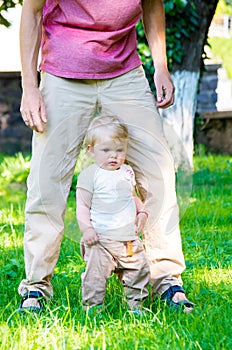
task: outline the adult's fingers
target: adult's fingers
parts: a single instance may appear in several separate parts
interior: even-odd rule
[[[172,91],[173,90],[168,90],[164,89],[163,97],[161,99],[157,100],[157,104],[156,104],[158,108],[166,108],[172,105],[173,105],[174,101],[174,90]]]
[[[170,75],[168,71],[165,69],[161,69],[163,70],[157,70],[154,75],[154,82],[156,87],[157,97],[157,104],[156,104],[158,108],[166,108],[170,106],[174,103],[174,96],[175,88]]]
[[[43,133],[44,129],[44,123],[46,123],[47,119],[45,107],[43,99],[41,93],[38,88],[33,89],[32,88],[25,90],[24,91],[22,97],[21,105],[20,112],[21,110],[22,117],[26,125],[32,129],[38,132]]]
[[[43,133],[44,131],[43,121],[42,120],[41,113],[40,111],[37,113],[31,112],[31,118],[32,124],[30,124],[30,127],[34,130],[40,133]]]
[[[23,111],[21,108],[21,112],[22,118],[26,126],[27,126],[33,130],[42,133],[44,132],[44,125],[42,124],[46,123],[46,117],[45,108],[43,114],[43,116],[40,111],[36,112],[28,111]]]
[[[33,123],[31,117],[32,116],[28,113],[21,111],[22,118],[26,126],[31,127],[31,126]]]

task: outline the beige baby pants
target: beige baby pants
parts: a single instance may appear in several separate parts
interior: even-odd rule
[[[27,183],[28,187],[26,206],[26,212],[24,246],[26,273],[26,277],[19,286],[19,293],[22,295],[28,291],[35,290],[42,292],[45,297],[49,298],[53,293],[51,280],[59,254],[64,227],[64,217],[67,199],[77,158],[89,123],[96,113],[96,108],[103,113],[117,116],[128,126],[130,137],[127,160],[134,169],[139,191],[149,213],[149,217],[144,233],[144,240],[151,273],[151,283],[156,293],[161,294],[172,285],[182,285],[181,274],[185,268],[178,222],[178,209],[175,190],[175,177],[173,160],[164,137],[161,118],[155,106],[155,102],[142,68],[142,66],[116,78],[103,80],[75,80],[60,78],[47,73],[42,73],[41,89],[45,102],[48,118],[44,134],[33,132],[31,168]]]
[[[81,244],[81,249],[82,255],[86,263],[86,269],[82,276],[82,298],[84,308],[103,304],[105,296],[107,281],[114,270],[117,274],[119,280],[123,283],[125,295],[130,309],[140,309],[142,300],[149,295],[147,287],[150,279],[150,271],[148,261],[146,257],[142,241],[139,239],[132,241],[133,256],[128,256],[127,242],[122,242],[105,239],[100,239],[99,243],[89,246]]]

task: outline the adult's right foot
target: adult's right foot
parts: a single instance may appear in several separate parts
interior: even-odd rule
[[[20,312],[27,312],[25,311],[40,313],[43,311],[44,302],[44,298],[41,292],[37,291],[29,291],[23,296],[19,309]]]

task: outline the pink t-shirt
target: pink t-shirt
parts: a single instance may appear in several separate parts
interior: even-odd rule
[[[142,14],[141,0],[47,0],[44,7],[43,14],[42,51],[42,55],[40,69],[55,75],[68,78],[81,79],[100,79],[111,78],[125,73],[141,64],[137,51],[137,42],[135,26]]]

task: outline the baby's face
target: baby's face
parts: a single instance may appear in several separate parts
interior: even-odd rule
[[[125,139],[115,139],[110,132],[106,130],[106,132],[102,136],[98,138],[94,146],[89,148],[90,153],[94,156],[97,164],[102,168],[106,170],[115,170],[119,169],[124,162],[126,157],[127,145],[128,141]]]

